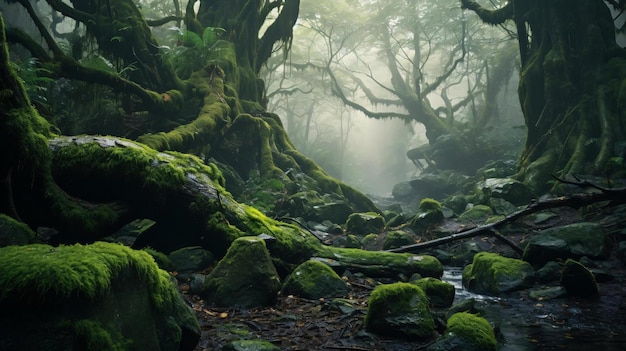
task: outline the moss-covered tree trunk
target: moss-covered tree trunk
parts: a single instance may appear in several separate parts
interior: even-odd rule
[[[537,192],[548,190],[551,175],[566,176],[570,174],[583,175],[611,176],[611,165],[624,159],[626,148],[626,118],[624,114],[625,92],[623,83],[626,76],[626,53],[615,44],[615,30],[610,12],[606,4],[602,0],[550,1],[534,0],[530,1],[512,0],[503,8],[493,11],[484,10],[476,1],[461,0],[464,6],[474,11],[484,20],[492,24],[500,23],[508,19],[514,19],[517,25],[522,67],[519,88],[519,96],[527,127],[527,138],[520,164],[519,177]]]

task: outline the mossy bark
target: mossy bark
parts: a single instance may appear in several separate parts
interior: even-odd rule
[[[615,31],[611,15],[606,4],[601,0],[551,1],[527,1],[513,0],[505,7],[496,11],[487,11],[474,1],[462,0],[464,6],[476,12],[484,20],[492,24],[500,23],[508,19],[514,19],[517,25],[522,65],[520,76],[519,96],[527,127],[527,138],[520,164],[519,178],[537,192],[548,191],[551,175],[581,174],[608,177],[612,175],[609,166],[611,158],[624,158],[626,150],[622,142],[626,137],[623,88],[626,77],[626,53],[615,44]]]

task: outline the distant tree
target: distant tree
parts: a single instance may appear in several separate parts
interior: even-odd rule
[[[510,0],[502,7],[489,9],[475,1],[461,0],[462,6],[475,12],[485,22],[496,25],[512,19],[517,29],[521,66],[519,88],[519,97],[527,129],[527,137],[520,165],[519,177],[538,192],[548,190],[552,175],[595,175],[609,178],[617,174],[624,175],[624,158],[626,154],[626,87],[626,52],[616,44],[616,30],[609,6],[622,11],[626,3],[620,0],[530,1]]]

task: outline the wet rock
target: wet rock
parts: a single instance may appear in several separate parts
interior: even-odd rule
[[[455,294],[455,290],[454,285],[435,278],[430,278],[426,277],[412,282],[423,290],[429,298],[431,305],[437,308],[446,308],[451,306],[454,300]]]
[[[78,245],[54,247],[46,245],[11,246],[0,249],[0,350],[193,350],[200,337],[200,328],[194,313],[180,295],[176,281],[166,272],[159,269],[148,253],[116,244],[99,242],[89,245]]]
[[[531,190],[527,186],[520,182],[511,178],[489,178],[484,181],[478,183],[477,187],[479,191],[490,197],[501,198],[517,206],[528,204],[533,197]]]
[[[428,308],[429,301],[425,293],[418,287],[412,284],[406,283],[396,283],[390,284],[380,285],[373,290],[368,301],[368,308],[364,323],[367,330],[376,334],[388,336],[422,340],[431,339],[435,330],[435,326],[433,318]]]
[[[198,272],[203,270],[210,266],[214,261],[214,257],[212,253],[199,246],[195,246],[191,247],[187,247],[176,250],[170,253],[168,257],[172,263],[175,270],[179,273],[185,273]]]
[[[233,241],[226,254],[206,279],[200,294],[208,303],[226,307],[237,306],[244,308],[249,308],[261,306],[267,306],[275,303],[277,294],[281,288],[280,279],[263,240],[256,237],[242,237]]]
[[[348,234],[348,235],[339,236],[332,241],[332,246],[336,247],[353,248],[362,248],[362,244],[358,237],[357,236],[352,234]]]
[[[379,233],[384,229],[385,225],[384,218],[380,214],[372,212],[365,213],[354,213],[350,215],[347,219],[346,224],[346,229],[350,232],[356,234],[364,235],[372,233]]]
[[[539,289],[534,289],[529,292],[529,297],[533,299],[542,301],[559,298],[565,297],[567,295],[567,291],[561,286],[557,286],[555,287],[551,287]]]
[[[319,205],[312,206],[310,218],[320,220],[328,220],[334,223],[345,223],[348,218],[354,211],[349,205],[344,202],[338,202],[326,203]]]
[[[515,212],[519,209],[515,205],[508,201],[502,198],[493,197],[489,199],[489,206],[493,209],[494,213],[505,216]]]
[[[497,344],[494,330],[486,319],[470,313],[463,312],[454,314],[448,319],[444,336],[428,347],[427,351],[448,351],[452,350],[475,351],[495,351]]]
[[[464,268],[462,276],[464,286],[471,291],[484,294],[497,295],[530,287],[534,282],[535,276],[535,272],[529,263],[521,260],[503,257],[493,253],[482,252],[475,255],[472,263]]]
[[[425,231],[429,228],[443,221],[444,217],[441,204],[437,201],[430,198],[422,199],[419,205],[418,213],[411,219],[410,223],[410,227],[418,234]]]
[[[469,298],[461,301],[457,303],[450,307],[446,313],[446,318],[449,319],[453,314],[462,312],[466,312],[476,314],[480,312],[476,307],[476,300],[473,298]]]
[[[396,200],[405,201],[410,200],[418,196],[419,196],[417,190],[411,186],[410,182],[406,181],[407,182],[402,182],[395,185],[392,190],[392,195]]]
[[[466,197],[462,195],[455,195],[450,197],[449,197],[444,200],[444,205],[454,211],[454,213],[459,214],[460,214],[465,211],[466,207],[468,203]]]
[[[235,340],[227,343],[222,349],[222,351],[278,351],[281,349],[270,342],[265,340]]]
[[[565,264],[562,274],[560,283],[567,292],[568,294],[573,296],[588,297],[593,296],[598,294],[598,286],[592,273],[584,266],[578,262],[571,259],[568,259]]]
[[[597,223],[584,222],[558,227],[549,228],[545,230],[531,239],[524,251],[523,259],[534,265],[541,265],[549,261],[568,258],[579,259],[584,256],[594,259],[605,259],[609,257],[611,244],[607,235],[601,225]]]
[[[283,286],[283,294],[290,294],[309,299],[315,299],[342,296],[349,292],[349,288],[339,275],[328,266],[320,261],[314,260],[309,260],[299,265],[287,278]]]
[[[411,187],[415,189],[419,195],[427,197],[439,198],[443,198],[448,194],[454,193],[460,190],[460,184],[462,184],[465,179],[465,177],[457,173],[449,171],[442,171],[434,173],[423,173],[410,181]]]

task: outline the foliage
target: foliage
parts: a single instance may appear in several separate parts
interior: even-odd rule
[[[208,58],[210,54],[220,50],[218,43],[219,37],[226,31],[222,28],[210,27],[206,27],[203,32],[202,36],[188,29],[172,28],[177,34],[177,41],[178,45],[166,52],[166,56],[170,59],[179,77],[186,79],[195,71],[207,64]]]
[[[31,101],[39,111],[41,114],[48,112],[50,105],[47,94],[49,88],[54,81],[53,79],[48,76],[51,72],[48,70],[39,66],[38,59],[33,57],[17,62],[13,62],[11,63],[20,78],[25,89],[30,98]]]

